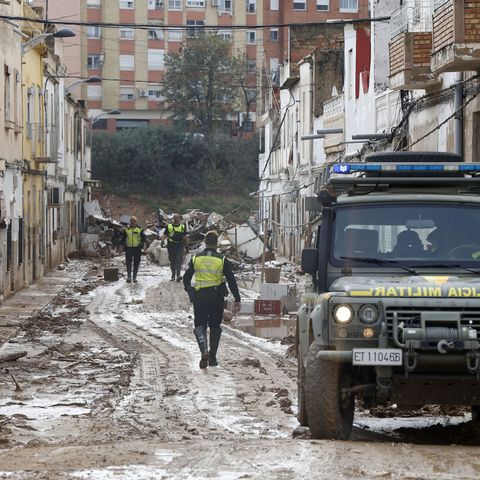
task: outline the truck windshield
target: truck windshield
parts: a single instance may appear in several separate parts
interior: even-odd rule
[[[360,259],[371,259],[367,265],[377,268],[388,268],[395,264],[402,265],[429,266],[438,266],[480,267],[480,208],[475,205],[435,203],[393,203],[380,205],[338,206],[335,211],[331,241],[331,260],[333,264],[339,266],[355,264],[359,266],[366,266]],[[387,261],[375,261],[375,259]]]

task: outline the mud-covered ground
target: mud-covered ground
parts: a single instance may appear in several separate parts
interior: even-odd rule
[[[138,284],[125,284],[124,279],[108,285],[98,278],[99,269],[89,269],[89,262],[75,261],[68,265],[65,273],[71,284],[23,326],[21,333],[2,350],[26,350],[29,355],[14,362],[0,365],[0,478],[31,479],[195,479],[210,478],[229,479],[252,478],[290,479],[308,476],[314,478],[434,479],[480,478],[480,434],[473,428],[469,415],[460,410],[451,411],[429,408],[413,416],[394,408],[357,412],[352,440],[348,442],[311,441],[307,430],[296,428],[296,361],[286,354],[289,346],[277,340],[255,338],[225,325],[219,355],[220,367],[199,371],[198,353],[192,332],[192,312],[182,284],[170,282],[168,269],[143,262]]]

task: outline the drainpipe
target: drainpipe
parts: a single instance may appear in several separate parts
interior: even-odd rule
[[[463,113],[463,109],[461,109],[464,101],[463,82],[463,76],[462,72],[457,72],[455,77],[454,90],[454,111],[457,112],[454,117],[454,153],[461,156],[463,161],[463,134],[464,130]]]

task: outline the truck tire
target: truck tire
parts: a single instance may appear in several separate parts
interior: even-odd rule
[[[352,430],[354,413],[354,395],[342,399],[341,389],[350,386],[350,377],[345,364],[318,359],[316,354],[325,348],[313,343],[310,348],[307,358],[305,370],[305,399],[307,416],[312,438],[317,439],[325,439],[348,440]]]
[[[480,424],[480,406],[476,405],[473,405],[471,406],[472,422],[476,424]]]
[[[298,362],[297,385],[297,401],[298,405],[297,420],[301,426],[308,426],[308,421],[305,400],[305,368],[303,364],[303,359],[299,353],[297,361]]]

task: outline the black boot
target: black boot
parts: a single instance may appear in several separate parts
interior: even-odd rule
[[[210,328],[210,340],[209,363],[210,366],[217,366],[218,364],[216,357],[217,352],[222,331],[221,326],[216,328]]]
[[[193,331],[196,338],[201,354],[201,359],[199,365],[200,369],[205,369],[208,364],[209,353],[208,355],[208,346],[206,334],[206,327],[200,326],[193,329]]]

